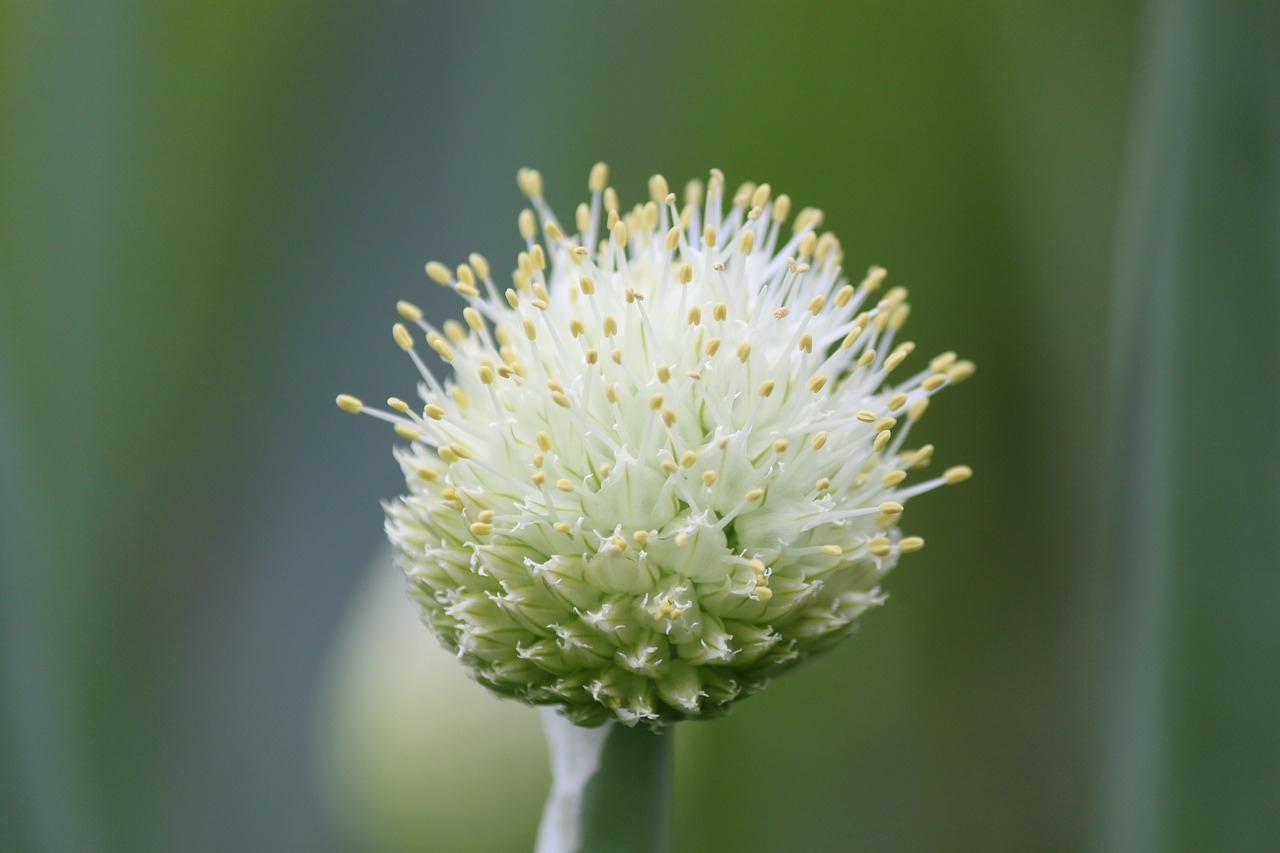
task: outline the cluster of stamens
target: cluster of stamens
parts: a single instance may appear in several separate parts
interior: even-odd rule
[[[517,219],[525,245],[508,288],[495,284],[488,261],[477,253],[454,269],[431,261],[425,273],[466,300],[462,318],[435,326],[411,303],[401,301],[393,338],[420,371],[420,407],[392,397],[384,411],[342,394],[338,406],[386,420],[409,446],[396,450],[410,493],[387,506],[387,530],[427,623],[482,685],[530,703],[558,705],[578,723],[664,721],[711,715],[851,632],[859,614],[885,600],[878,583],[902,554],[921,549],[924,540],[900,535],[898,525],[908,498],[971,476],[964,465],[910,484],[911,473],[930,464],[933,445],[904,449],[909,434],[939,390],[971,376],[974,366],[947,352],[898,382],[914,344],[897,339],[909,312],[906,289],[892,287],[877,300],[886,273],[874,266],[856,287],[841,278],[842,250],[817,209],[800,209],[786,233],[791,201],[765,184],[740,186],[726,209],[724,176],[688,184],[681,206],[661,175],[650,179],[650,201],[623,212],[602,163],[590,173],[591,202],[578,207],[572,227],[560,224],[544,200],[540,174],[522,169],[518,183],[533,206]],[[453,370],[438,379],[416,349],[420,339]]]

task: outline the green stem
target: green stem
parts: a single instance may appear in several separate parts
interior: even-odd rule
[[[599,769],[587,784],[583,797],[581,853],[661,853],[667,849],[671,778],[673,732],[671,726],[656,734],[643,725],[631,728],[615,724],[605,742]]]

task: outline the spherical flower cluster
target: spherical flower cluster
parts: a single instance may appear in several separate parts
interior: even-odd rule
[[[434,326],[410,303],[401,302],[394,337],[420,371],[421,409],[393,397],[386,412],[343,394],[337,404],[390,421],[407,446],[396,450],[409,493],[386,506],[387,530],[425,621],[477,681],[499,694],[554,707],[584,726],[615,720],[631,725],[712,716],[851,633],[861,613],[884,602],[880,580],[923,540],[901,535],[898,525],[908,498],[970,476],[963,465],[911,484],[912,471],[929,465],[934,447],[903,448],[934,393],[973,374],[973,364],[943,353],[918,371],[899,371],[915,347],[898,339],[909,309],[903,288],[879,294],[886,271],[873,267],[856,287],[842,279],[840,243],[820,232],[822,212],[804,208],[784,230],[792,203],[766,185],[743,184],[727,205],[723,174],[688,184],[681,207],[661,176],[650,179],[650,201],[623,212],[601,163],[590,174],[591,203],[579,205],[573,226],[560,223],[544,201],[540,174],[522,169],[518,182],[534,208],[520,213],[519,228],[525,244],[510,288],[500,291],[480,254],[455,269],[427,263],[427,276],[464,297],[463,321]],[[414,329],[453,370],[450,379],[437,379],[415,349]]]

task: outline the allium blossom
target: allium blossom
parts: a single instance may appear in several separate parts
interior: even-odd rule
[[[915,346],[898,338],[909,309],[902,287],[879,294],[886,271],[873,266],[857,286],[842,278],[842,251],[815,208],[802,209],[785,230],[791,202],[765,185],[743,184],[725,211],[725,177],[715,169],[706,185],[690,182],[680,208],[661,175],[650,179],[650,201],[624,213],[600,163],[589,175],[590,203],[579,205],[572,227],[559,222],[543,199],[540,174],[522,169],[518,183],[533,205],[517,221],[525,244],[510,288],[501,291],[480,254],[455,269],[427,263],[427,276],[464,297],[463,321],[433,326],[413,304],[401,301],[393,338],[417,365],[422,409],[392,397],[385,412],[344,394],[337,404],[389,421],[407,445],[396,450],[409,493],[386,505],[387,532],[427,625],[479,683],[502,695],[555,707],[583,726],[614,720],[630,725],[712,716],[850,634],[863,611],[884,603],[881,579],[924,540],[900,534],[899,523],[909,498],[971,475],[962,465],[930,479],[911,475],[931,462],[933,445],[903,449],[934,393],[973,374],[973,365],[945,352],[917,371],[901,370]],[[417,352],[414,329],[453,370],[451,378],[436,378]]]

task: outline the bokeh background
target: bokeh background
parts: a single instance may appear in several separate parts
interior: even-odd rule
[[[914,293],[913,336],[925,352],[955,349],[978,362],[978,376],[934,407],[923,426],[943,462],[973,464],[972,483],[913,503],[911,529],[931,542],[889,579],[890,605],[868,616],[855,640],[715,722],[679,727],[674,851],[1280,849],[1280,392],[1280,13],[1270,2],[655,2],[201,2],[17,0],[0,5],[0,849],[16,851],[503,851],[529,848],[549,777],[535,714],[471,686],[420,626],[381,547],[380,501],[401,489],[386,433],[333,408],[338,390],[378,398],[412,389],[413,372],[387,334],[399,297],[443,315],[462,308],[421,274],[426,259],[457,263],[479,250],[504,271],[518,250],[516,168],[540,167],[553,205],[571,211],[593,161],[607,160],[624,203],[645,198],[647,176],[660,170],[677,186],[714,166],[825,209],[855,271],[877,262]]]

